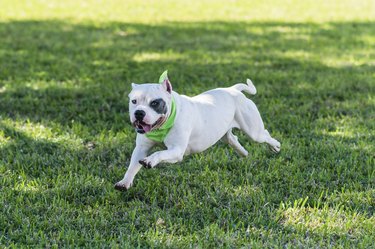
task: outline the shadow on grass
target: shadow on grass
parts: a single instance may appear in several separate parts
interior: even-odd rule
[[[346,110],[338,110],[339,114],[353,111],[357,106],[351,107],[368,93],[374,90],[370,75],[375,66],[366,60],[360,60],[360,65],[352,64],[353,59],[373,57],[369,37],[374,37],[373,23],[330,23],[322,25],[314,24],[274,23],[175,23],[160,25],[152,25],[113,23],[99,25],[79,25],[57,21],[24,21],[0,23],[0,35],[5,38],[0,41],[2,68],[0,79],[3,87],[1,94],[0,111],[7,116],[17,115],[37,122],[50,119],[66,125],[74,118],[94,129],[101,118],[114,125],[119,124],[116,114],[125,112],[127,108],[126,99],[123,94],[129,91],[129,82],[147,82],[155,80],[161,71],[168,67],[177,91],[188,94],[195,94],[203,90],[219,86],[226,86],[249,77],[253,79],[264,102],[279,100],[290,106],[279,106],[285,108],[299,106],[308,108],[301,113],[315,116],[319,114],[321,104],[326,105],[325,100],[335,103],[339,102],[354,101]],[[364,108],[368,116],[373,104],[369,105],[364,98],[361,103],[361,113]],[[280,111],[270,104],[264,108],[263,112]]]
[[[89,221],[98,218],[96,224],[105,239],[132,230],[144,235],[160,229],[160,234],[175,234],[193,241],[197,238],[204,238],[211,228],[219,233],[211,237],[211,247],[233,242],[241,247],[248,236],[255,239],[270,227],[289,238],[294,236],[293,231],[285,230],[274,217],[280,203],[310,196],[309,205],[314,205],[322,192],[328,189],[335,194],[344,189],[352,188],[354,192],[361,192],[372,184],[373,162],[374,122],[367,122],[375,117],[373,97],[373,53],[371,39],[375,36],[374,23],[328,23],[324,24],[294,23],[172,23],[153,25],[115,23],[79,25],[60,21],[21,21],[0,24],[0,58],[1,63],[0,86],[0,114],[2,118],[20,123],[29,122],[56,128],[55,134],[60,137],[67,133],[77,136],[83,142],[53,142],[49,139],[34,139],[28,134],[8,125],[2,124],[3,136],[12,139],[0,148],[1,159],[13,180],[8,182],[12,198],[22,192],[30,205],[47,199],[47,204],[30,208],[30,215],[46,212],[60,222],[45,227],[52,237],[61,222],[57,216],[61,212],[67,227],[79,227],[86,238],[92,238]],[[164,68],[169,70],[176,91],[186,94],[195,94],[210,88],[227,86],[250,77],[258,88],[259,94],[253,98],[259,107],[268,129],[282,141],[284,148],[280,157],[267,155],[261,146],[248,142],[244,143],[250,148],[251,159],[237,159],[231,150],[219,145],[178,165],[142,172],[137,176],[135,186],[127,193],[119,194],[112,189],[112,184],[123,176],[134,142],[126,140],[133,132],[128,122],[126,93],[130,90],[129,83],[155,81]],[[347,207],[372,216],[373,210],[358,200]],[[105,135],[109,141],[94,149],[90,149],[89,142],[100,138]],[[56,195],[65,212],[56,206],[50,211],[48,203],[55,201]],[[101,215],[93,211],[81,212],[87,206],[99,208]],[[215,236],[220,237],[220,233],[227,234],[228,241],[215,241]],[[22,182],[22,174],[27,178],[26,183],[13,189],[14,182]],[[69,219],[75,212],[83,216],[83,220]],[[237,242],[231,240],[231,235],[246,238]],[[159,226],[155,225],[160,217],[167,223]],[[126,133],[113,143],[112,138],[120,133]],[[152,246],[155,242],[150,239],[144,246]],[[15,222],[15,226],[23,226],[22,219]],[[140,243],[129,237],[132,245]],[[110,217],[112,222],[99,222]]]

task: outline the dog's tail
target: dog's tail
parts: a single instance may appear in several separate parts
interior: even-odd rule
[[[250,94],[255,95],[257,91],[256,90],[255,86],[254,85],[250,79],[247,79],[246,83],[248,84],[240,83],[239,83],[233,86],[233,88],[234,88],[239,91],[244,91]]]

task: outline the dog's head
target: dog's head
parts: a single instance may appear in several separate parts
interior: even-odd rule
[[[132,83],[132,90],[129,95],[129,108],[130,120],[137,132],[143,134],[155,129],[159,127],[164,123],[168,116],[170,112],[170,108],[172,100],[172,86],[168,78],[166,78],[160,83],[152,83],[138,84]]]

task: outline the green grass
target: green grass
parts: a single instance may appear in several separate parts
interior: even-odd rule
[[[153,247],[168,248],[239,248],[303,248],[372,248],[375,238],[375,14],[373,1],[195,1],[187,5],[182,1],[7,1],[0,2],[0,247],[18,248],[27,247],[61,248],[66,247],[113,248]],[[135,133],[129,124],[127,96],[131,82],[155,82],[164,69],[168,71],[175,90],[190,96],[211,88],[225,86],[251,78],[258,89],[258,94],[252,98],[260,110],[267,128],[282,144],[282,152],[276,156],[267,151],[267,147],[250,141],[239,132],[240,139],[250,153],[249,158],[240,158],[225,144],[220,143],[203,153],[188,157],[181,163],[140,171],[133,187],[123,194],[112,187],[125,173],[134,144]]]

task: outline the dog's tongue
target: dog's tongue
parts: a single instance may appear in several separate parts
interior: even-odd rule
[[[145,133],[149,132],[151,130],[152,126],[147,124],[143,124],[142,126],[144,131],[145,131]]]

